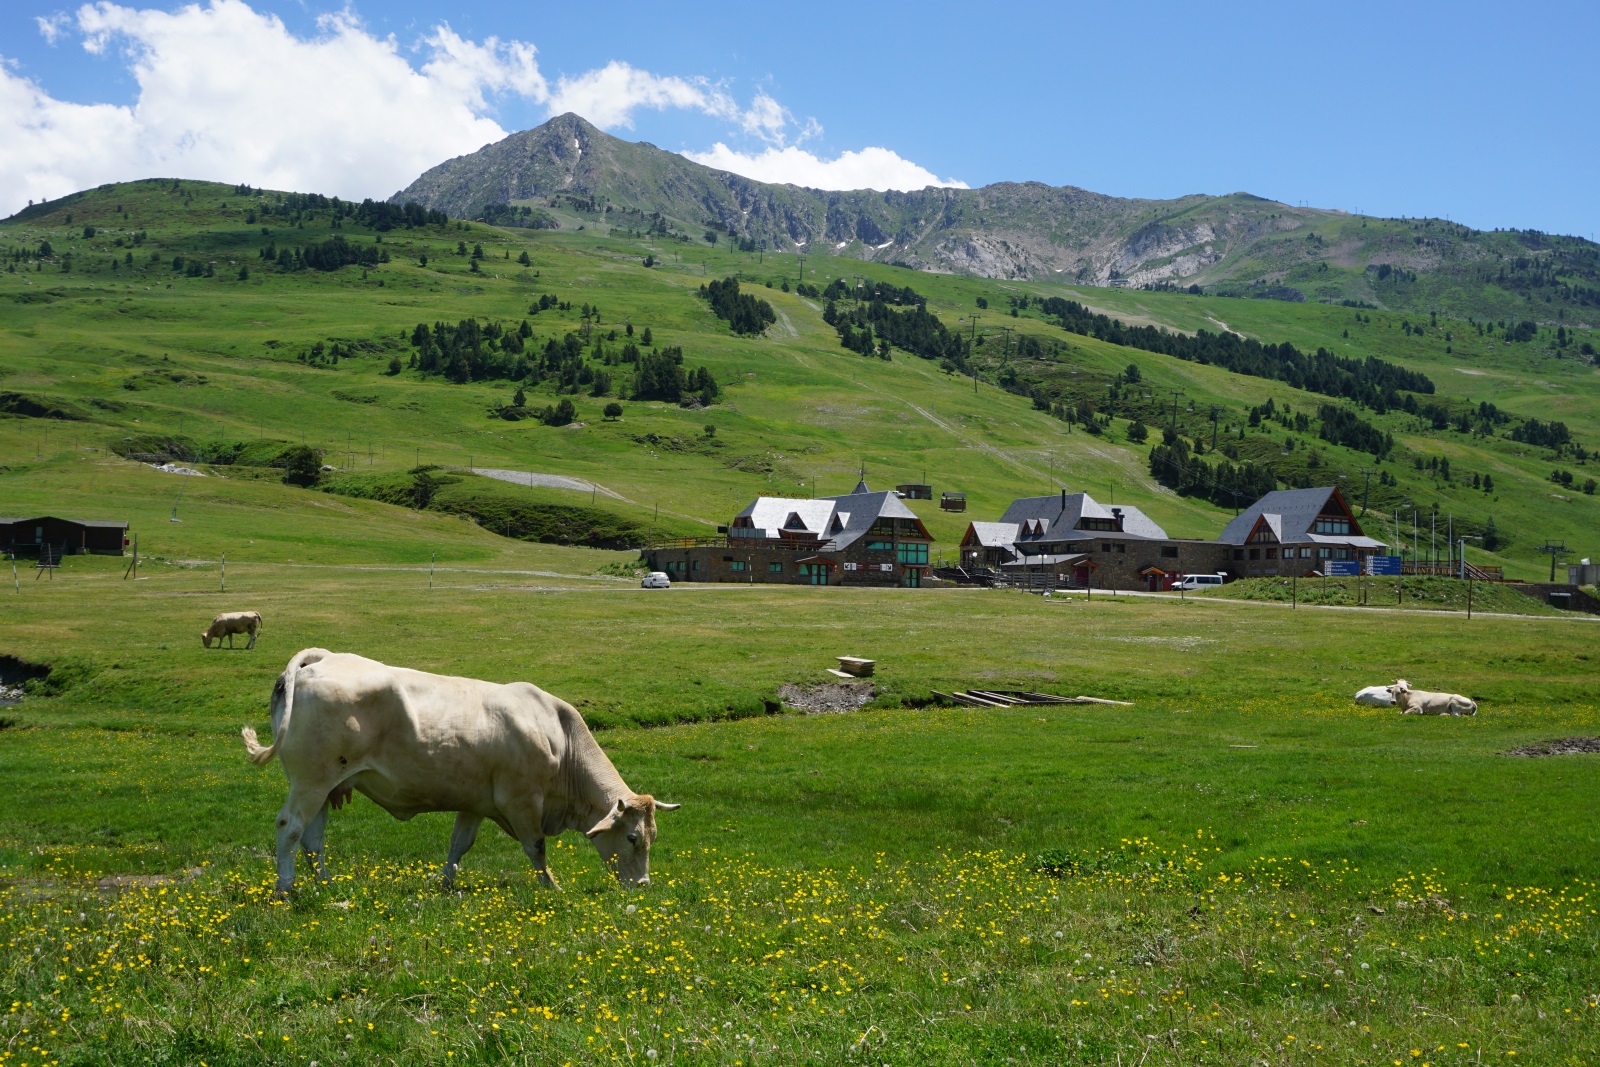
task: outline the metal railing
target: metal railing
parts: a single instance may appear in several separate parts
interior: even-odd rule
[[[1402,564],[1402,575],[1454,577],[1459,578],[1463,577],[1463,565],[1459,560],[1453,563],[1426,561],[1407,561]],[[1465,563],[1465,575],[1477,581],[1501,582],[1505,580],[1502,566],[1481,566],[1470,563]]]

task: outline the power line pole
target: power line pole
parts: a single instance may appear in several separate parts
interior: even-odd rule
[[[1370,478],[1376,472],[1370,469],[1364,468],[1359,471],[1364,477],[1365,481],[1364,486],[1362,506],[1362,516],[1365,517],[1368,509],[1368,501],[1370,486]]]
[[[1554,584],[1557,558],[1569,552],[1563,541],[1559,543],[1552,543],[1547,540],[1546,544],[1537,550],[1551,556],[1550,582]]]
[[[1180,396],[1185,395],[1185,390],[1171,390],[1174,397],[1174,405],[1172,421],[1172,428],[1176,433],[1177,425],[1177,419],[1179,403],[1178,402]]]
[[[1213,424],[1213,438],[1211,447],[1213,452],[1215,451],[1217,446],[1218,419],[1221,408],[1213,404],[1210,409],[1210,418]]]

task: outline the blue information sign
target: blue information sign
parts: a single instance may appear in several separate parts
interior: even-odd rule
[[[1323,562],[1322,569],[1327,576],[1358,576],[1360,572],[1360,563],[1356,560],[1327,560]]]
[[[1367,573],[1374,576],[1399,576],[1402,572],[1402,556],[1372,556],[1367,559],[1368,568]]]

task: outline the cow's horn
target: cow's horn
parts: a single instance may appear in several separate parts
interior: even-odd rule
[[[655,810],[668,811],[678,810],[682,804],[667,803],[659,801],[654,801]]]

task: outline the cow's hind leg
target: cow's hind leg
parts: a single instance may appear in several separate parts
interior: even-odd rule
[[[319,811],[326,807],[328,788],[314,789],[291,788],[290,794],[279,814],[277,821],[277,882],[274,895],[280,899],[286,896],[293,885],[295,873],[295,849],[302,844],[307,827],[317,820]]]
[[[300,846],[313,863],[319,880],[325,882],[329,880],[325,857],[324,836],[329,810],[329,803],[325,801],[319,811],[307,824],[302,834]]]
[[[447,889],[453,886],[460,860],[473,845],[483,817],[467,812],[458,812],[451,834],[449,851],[443,875],[443,884]]]
[[[256,642],[257,633],[253,629],[249,632],[249,636],[247,644],[247,650],[252,649]]]

